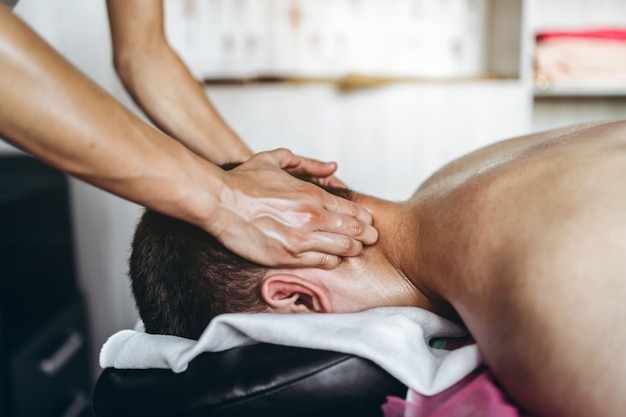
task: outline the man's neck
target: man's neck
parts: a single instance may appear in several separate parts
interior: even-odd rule
[[[432,311],[452,320],[459,321],[458,316],[447,302],[441,293],[434,276],[430,274],[429,268],[423,264],[422,253],[423,232],[421,228],[419,204],[412,200],[400,203],[382,200],[362,195],[357,202],[363,205],[372,212],[374,219],[374,225],[379,231],[379,238],[377,245],[388,261],[405,280],[415,288],[417,303],[419,307]]]
[[[395,266],[405,274],[419,292],[424,295],[425,305],[422,307],[456,322],[462,321],[447,299],[445,291],[447,287],[443,285],[442,278],[445,279],[445,273],[441,268],[450,263],[440,257],[434,258],[430,256],[432,248],[439,247],[438,237],[430,227],[429,222],[424,222],[420,201],[413,199],[403,203],[395,203],[394,226],[386,226],[394,232],[383,237],[385,246],[390,260]]]

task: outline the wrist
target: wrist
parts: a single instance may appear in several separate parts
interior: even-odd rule
[[[181,194],[175,205],[175,215],[193,224],[214,235],[218,234],[228,225],[223,225],[222,201],[224,192],[228,189],[228,180],[225,171],[200,157],[193,155],[194,164],[186,166],[187,178],[184,183]]]
[[[152,136],[150,146],[127,152],[125,165],[113,171],[119,174],[111,178],[102,178],[98,181],[104,188],[144,206],[195,225],[206,230],[218,218],[220,199],[224,178],[224,171],[190,151],[178,142],[151,128]],[[135,144],[141,141],[129,141]]]

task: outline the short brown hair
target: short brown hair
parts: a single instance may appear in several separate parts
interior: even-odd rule
[[[216,315],[234,312],[261,312],[268,309],[260,293],[260,285],[269,268],[245,260],[227,249],[211,235],[197,227],[186,222],[146,209],[138,224],[132,244],[129,275],[136,307],[148,333],[176,335],[196,340]]]

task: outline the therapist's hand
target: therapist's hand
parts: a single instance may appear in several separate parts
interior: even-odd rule
[[[300,162],[297,166],[286,169],[289,173],[301,179],[311,182],[313,182],[321,186],[329,186],[341,188],[348,188],[347,185],[333,175],[337,169],[337,164],[333,162],[323,162],[313,159],[297,156]]]
[[[235,169],[225,171],[219,206],[212,221],[206,228],[227,247],[245,258],[267,266],[287,266],[333,268],[339,264],[342,256],[355,256],[361,252],[364,245],[373,244],[379,236],[371,224],[372,216],[368,211],[356,204],[328,193],[316,186],[293,177],[283,170],[301,169],[311,174],[317,171],[301,159],[285,149],[279,149],[274,151],[259,153]],[[317,166],[322,174],[334,172],[334,167],[319,167],[314,161],[312,166]]]

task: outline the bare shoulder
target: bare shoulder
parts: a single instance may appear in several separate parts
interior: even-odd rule
[[[492,274],[511,279],[510,285],[523,285],[528,280],[550,278],[532,287],[559,283],[557,275],[565,281],[579,275],[581,271],[607,271],[600,274],[607,279],[611,276],[626,277],[626,122],[607,122],[573,127],[508,141],[500,151],[490,150],[491,154],[469,168],[445,174],[425,191],[419,190],[424,216],[439,227],[434,237],[444,236],[441,245],[458,259],[463,259],[465,268],[460,281],[467,281],[469,269],[473,278],[472,284],[495,285]]]
[[[527,157],[541,155],[549,151],[557,151],[568,150],[572,152],[578,152],[580,157],[590,149],[594,149],[598,152],[612,151],[626,152],[626,120],[615,120],[613,121],[600,121],[584,123],[536,133],[514,138],[503,140],[482,148],[450,162],[437,171],[420,186],[417,193],[441,193],[460,186],[469,180],[473,180],[478,176],[483,176],[494,170],[504,167]]]
[[[443,236],[441,246],[451,264],[462,263],[463,267],[451,281],[451,301],[476,339],[487,362],[508,391],[537,414],[582,416],[595,415],[621,415],[626,401],[616,394],[626,391],[626,332],[617,330],[626,320],[626,121],[614,121],[575,126],[508,140],[480,150],[445,167],[425,184],[424,212],[436,227],[433,237]],[[594,381],[593,390],[578,381]]]

